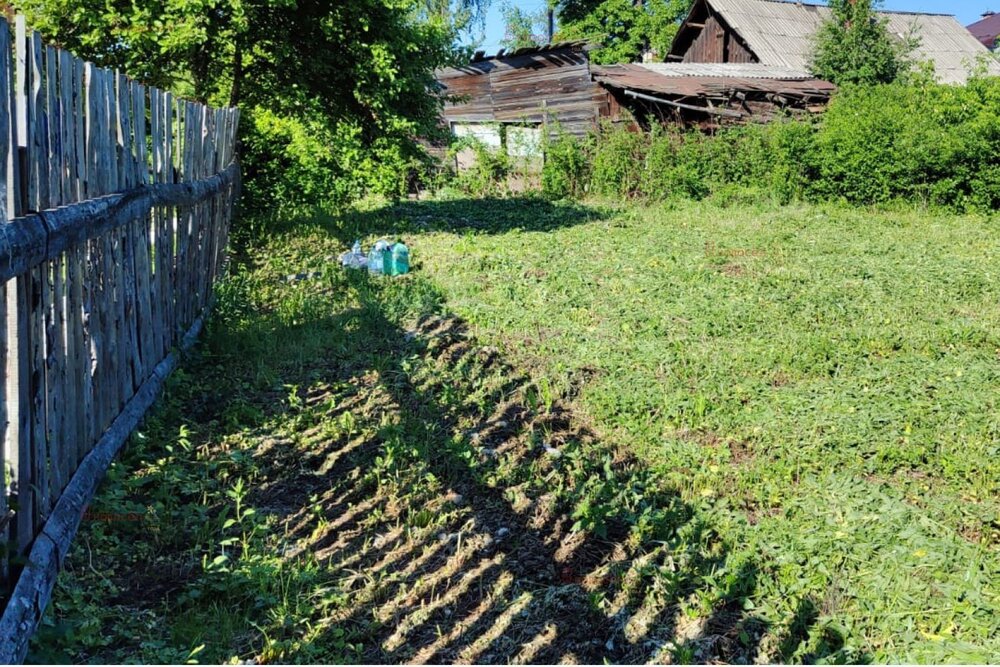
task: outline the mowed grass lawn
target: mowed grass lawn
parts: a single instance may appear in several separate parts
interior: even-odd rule
[[[390,216],[425,224],[430,231],[411,237],[420,272],[444,290],[449,308],[469,321],[478,337],[500,346],[512,361],[549,383],[554,393],[571,396],[604,437],[638,452],[735,544],[772,564],[767,576],[757,576],[758,596],[774,606],[813,595],[858,647],[882,660],[963,658],[995,661],[1000,654],[1000,267],[1000,220],[913,212],[874,212],[837,207],[716,206],[696,203],[584,210],[543,204],[520,206],[499,201],[406,206]]]
[[[835,206],[687,203],[650,206],[628,203],[571,204],[525,199],[411,201],[302,223],[254,239],[238,256],[202,345],[179,373],[92,505],[95,512],[140,514],[141,521],[85,522],[33,651],[37,660],[331,662],[676,662],[715,661],[995,662],[1000,654],[1000,292],[1000,219],[918,211],[870,211]],[[359,237],[368,245],[380,236],[401,236],[411,248],[414,273],[390,280],[344,271],[331,260]]]

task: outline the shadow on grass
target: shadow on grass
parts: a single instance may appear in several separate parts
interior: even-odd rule
[[[667,490],[632,454],[603,444],[584,419],[505,361],[496,350],[475,344],[462,320],[442,314],[424,315],[407,327],[385,314],[385,283],[362,274],[351,280],[360,298],[360,307],[309,325],[349,333],[338,352],[315,362],[306,378],[286,378],[301,385],[301,438],[257,453],[270,458],[269,481],[254,493],[254,504],[280,517],[292,558],[315,557],[330,571],[345,604],[312,622],[320,629],[309,642],[295,644],[293,632],[282,660],[297,661],[332,655],[327,639],[359,647],[359,660],[377,663],[707,662],[754,662],[767,638],[777,645],[779,630],[746,610],[760,574],[753,562],[731,562],[721,541],[678,496]],[[803,615],[774,656],[789,660],[818,618]],[[274,342],[293,340],[296,332],[278,328],[270,334]]]
[[[273,433],[259,433],[251,455],[261,471],[244,503],[255,508],[276,558],[210,573],[191,568],[191,552],[176,555],[186,576],[161,595],[144,563],[135,564],[132,605],[161,609],[173,625],[172,635],[207,644],[202,658],[217,661],[234,654],[266,662],[468,663],[735,662],[836,658],[839,645],[807,602],[789,623],[772,624],[749,611],[760,577],[769,576],[757,563],[733,558],[709,525],[629,452],[605,444],[583,416],[503,358],[498,350],[477,344],[461,320],[447,314],[436,291],[417,275],[391,281],[340,272],[304,287],[317,293],[315,304],[288,323],[273,313],[251,314],[252,326],[229,330],[225,316],[213,323],[207,347],[186,372],[212,374],[216,380],[184,397],[180,411],[184,419],[219,427],[211,439],[194,446],[220,448],[251,414],[259,424],[281,424]],[[198,543],[235,540],[240,526],[225,527],[222,496],[200,526],[185,525],[183,530],[209,532]],[[506,207],[489,229],[513,226],[513,216],[551,203],[499,201]],[[404,204],[436,216],[458,213],[470,203]],[[282,363],[278,350],[300,347],[311,351],[296,363]],[[230,609],[224,634],[211,614],[218,608]],[[349,308],[322,295],[351,293]],[[195,485],[190,502],[209,506]],[[285,390],[247,390],[263,384]]]
[[[336,236],[342,244],[348,246],[356,239],[374,233],[390,236],[409,235],[432,231],[465,232],[487,234],[501,234],[517,229],[525,231],[542,232],[608,218],[615,213],[610,208],[579,204],[569,201],[553,201],[537,196],[526,195],[517,197],[410,201],[394,203],[367,210],[351,210],[335,217],[336,224],[326,226],[327,231]],[[262,231],[269,233],[287,232],[316,219],[299,218],[273,222]],[[251,230],[236,230],[237,245],[253,239]]]

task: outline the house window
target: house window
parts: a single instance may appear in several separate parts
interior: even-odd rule
[[[453,122],[451,128],[454,136],[460,138],[470,137],[477,140],[491,150],[504,151],[514,163],[527,167],[540,168],[542,160],[542,130],[539,124],[487,123]],[[456,167],[460,170],[470,168],[475,163],[475,153],[470,149],[463,149],[456,154]]]

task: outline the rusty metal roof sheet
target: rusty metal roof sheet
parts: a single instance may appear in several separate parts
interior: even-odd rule
[[[789,79],[737,76],[728,76],[717,73],[709,75],[666,75],[647,65],[634,64],[591,66],[591,71],[595,80],[609,87],[646,91],[675,96],[697,96],[724,97],[735,91],[750,92],[761,92],[808,97],[826,98],[836,89],[832,83],[814,78],[799,78]]]
[[[692,76],[701,77],[758,78],[765,78],[783,80],[799,80],[814,79],[815,77],[806,71],[784,67],[754,63],[635,63],[639,66],[663,76],[672,77]]]
[[[831,16],[829,8],[825,6],[778,0],[708,0],[709,6],[746,41],[761,63],[798,70],[807,70],[813,47],[813,36],[821,24]],[[888,19],[887,28],[890,34],[902,37],[911,34],[919,37],[921,43],[915,54],[918,60],[928,60],[933,63],[939,80],[948,83],[962,83],[967,80],[969,65],[974,64],[979,56],[989,55],[984,46],[950,15],[880,11]],[[991,59],[986,65],[990,73],[1000,75],[1000,64]]]

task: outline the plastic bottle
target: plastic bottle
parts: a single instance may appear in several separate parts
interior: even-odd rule
[[[391,257],[392,275],[399,275],[408,273],[409,269],[409,251],[406,245],[401,240],[392,246]]]
[[[367,266],[370,273],[375,274],[381,274],[383,271],[383,252],[373,247],[370,251],[367,258]]]
[[[360,240],[356,240],[353,245],[351,251],[353,255],[362,255],[362,249],[361,245]]]

